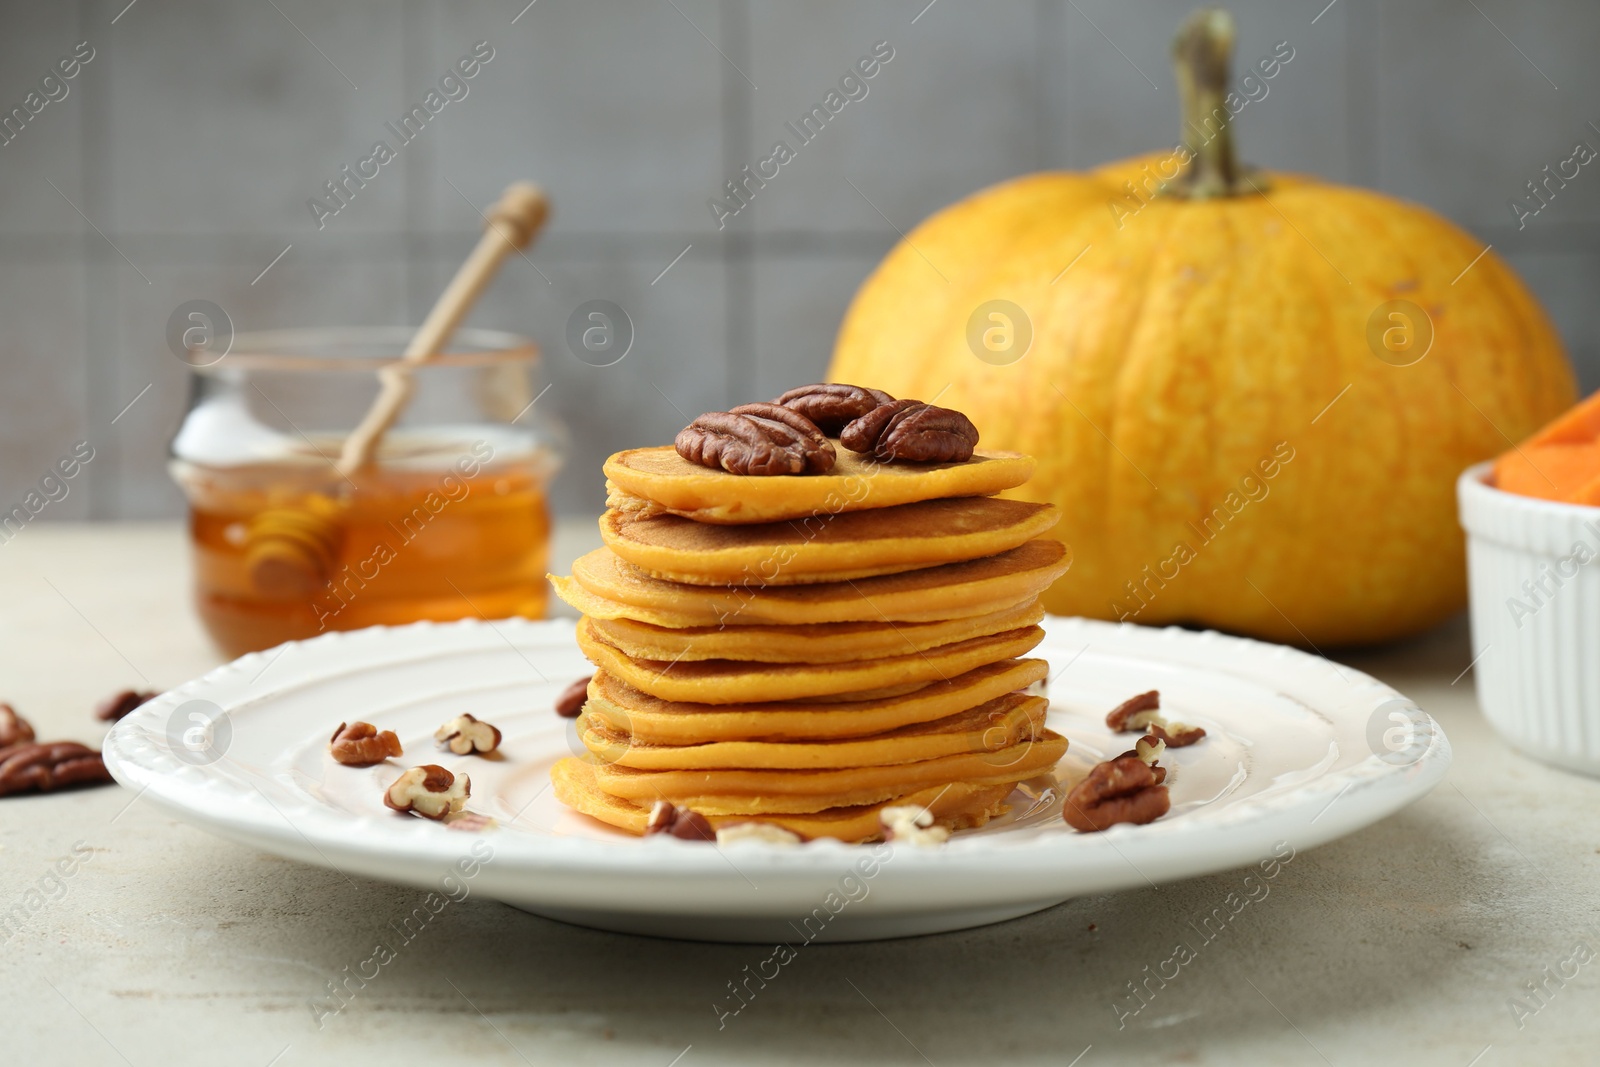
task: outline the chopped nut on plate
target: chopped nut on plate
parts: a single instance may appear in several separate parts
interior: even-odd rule
[[[364,722],[341,723],[330,738],[329,751],[335,761],[346,766],[370,766],[383,762],[386,758],[402,756],[402,746],[394,731],[379,731],[372,724]]]
[[[1167,745],[1163,740],[1147,733],[1136,741],[1134,749],[1120,755],[1137,758],[1150,767],[1155,774],[1155,784],[1163,784],[1167,774],[1166,768],[1160,767],[1158,761],[1164,756]]]
[[[499,729],[478,719],[468,712],[439,727],[435,734],[435,740],[457,755],[464,755],[472,753],[485,754],[496,751],[503,737]]]
[[[717,839],[717,833],[705,818],[692,810],[674,805],[666,800],[655,802],[651,810],[645,831],[646,835],[666,833],[679,839],[697,841],[711,841]]]
[[[1159,720],[1148,725],[1149,735],[1163,741],[1166,747],[1179,748],[1195,744],[1206,736],[1206,732],[1203,728],[1173,721]]]
[[[804,843],[804,839],[791,831],[771,823],[751,820],[722,826],[716,830],[716,843],[720,846],[743,842],[759,842],[784,847],[794,847]]]
[[[1135,732],[1144,730],[1149,722],[1159,720],[1160,695],[1158,690],[1152,690],[1128,699],[1108,713],[1105,720],[1108,728],[1118,732]]]
[[[406,770],[384,793],[384,802],[387,807],[400,812],[409,812],[430,819],[439,820],[450,814],[461,811],[470,795],[470,779],[466,774],[456,775],[439,765],[423,765]]]
[[[1152,690],[1129,699],[1107,714],[1106,723],[1109,728],[1121,732],[1132,732],[1146,730],[1172,748],[1187,747],[1206,737],[1206,731],[1202,728],[1168,720],[1160,714],[1160,691]]]
[[[951,833],[946,827],[935,825],[933,813],[921,805],[899,805],[882,808],[879,812],[879,819],[885,830],[885,840],[917,846],[929,846],[941,844],[949,839]]]
[[[1163,756],[1168,745],[1164,739],[1150,733],[1136,740],[1134,749],[1123,755],[1134,755],[1147,764],[1153,766]]]

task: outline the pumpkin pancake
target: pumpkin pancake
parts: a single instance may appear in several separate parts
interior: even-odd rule
[[[1045,612],[1036,599],[989,615],[937,622],[895,624],[882,621],[778,626],[707,627],[672,629],[626,620],[589,619],[591,631],[633,659],[684,661],[717,659],[790,663],[827,663],[865,660],[916,652],[970,638],[985,636],[1039,623]]]
[[[645,515],[671,513],[703,523],[722,524],[761,523],[885,507],[949,497],[986,496],[1024,484],[1034,470],[1034,459],[1017,453],[980,449],[967,462],[942,464],[884,463],[839,447],[834,467],[828,474],[760,477],[735,475],[685,461],[671,445],[616,452],[604,463],[608,492],[608,506]]]
[[[673,515],[637,519],[611,509],[600,520],[601,537],[616,555],[657,577],[695,585],[753,584],[765,586],[844,581],[970,560],[1010,550],[1048,531],[1060,518],[1055,505],[986,497],[966,497],[914,503],[796,521],[740,526],[707,525]]]
[[[931,811],[937,824],[953,831],[980,826],[1009,810],[1004,801],[1014,787],[1009,783],[985,786],[954,783],[894,798],[888,803],[829,810],[815,813],[771,816],[762,819],[809,839],[829,836],[851,844],[879,840],[884,833],[879,818],[880,809],[892,805],[918,805]],[[569,757],[558,761],[552,769],[555,796],[564,804],[588,816],[637,836],[644,833],[651,805],[638,805],[602,791],[595,782],[592,763]],[[714,827],[747,821],[745,815],[708,817]]]
[[[589,721],[613,731],[631,734],[635,742],[652,745],[687,745],[739,740],[774,742],[826,740],[884,733],[909,725],[937,720],[1024,688],[1047,677],[1049,667],[1044,660],[1006,660],[973,669],[948,680],[941,679],[899,696],[861,701],[759,703],[736,705],[713,705],[666,701],[642,692],[606,672],[598,671],[590,682],[584,713]]]
[[[1043,698],[1011,693],[940,720],[912,725],[878,735],[816,742],[769,742],[740,740],[673,746],[643,744],[626,732],[610,728],[603,720],[582,714],[577,723],[579,736],[586,749],[601,763],[642,770],[757,769],[803,770],[877,766],[916,762],[939,757],[1007,749],[1042,729],[1049,702]]]
[[[739,704],[857,694],[867,695],[910,690],[935,680],[952,678],[974,668],[1025,654],[1043,640],[1043,630],[1036,626],[960,641],[919,652],[867,661],[826,664],[772,664],[727,660],[682,661],[634,660],[596,634],[589,619],[581,619],[576,630],[578,644],[591,663],[638,689],[663,699],[711,704]]]
[[[686,585],[653,577],[602,547],[574,561],[572,577],[549,577],[558,595],[582,614],[603,619],[629,619],[666,627],[802,624],[862,621],[924,622],[983,615],[1033,599],[1069,569],[1071,560],[1066,546],[1057,541],[1036,539],[1003,553],[969,561],[841,583],[816,583],[799,586],[728,588]]]
[[[647,771],[593,762],[594,781],[601,790],[641,806],[663,799],[707,815],[809,813],[834,808],[883,803],[898,796],[954,782],[994,786],[1026,780],[1052,768],[1067,751],[1067,739],[1041,726],[1036,737],[1025,738],[1013,745],[992,751],[962,753],[909,763],[884,766],[802,770],[734,769]]]

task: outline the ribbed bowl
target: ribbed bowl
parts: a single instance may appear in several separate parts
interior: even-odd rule
[[[1491,485],[1492,463],[1470,467],[1458,480],[1459,519],[1467,533],[1471,615],[1476,684],[1481,706],[1494,729],[1513,746],[1542,761],[1591,775],[1600,775],[1600,508],[1540,500],[1501,491]]]

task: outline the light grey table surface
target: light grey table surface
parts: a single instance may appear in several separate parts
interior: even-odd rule
[[[169,818],[117,787],[0,801],[0,923],[0,1001],[5,1019],[0,1061],[21,1064],[247,1065],[452,1063],[537,1064],[967,1063],[1430,1064],[1595,1063],[1600,1056],[1600,962],[1570,963],[1579,944],[1600,951],[1592,926],[1600,893],[1600,782],[1545,768],[1510,751],[1489,732],[1473,697],[1466,626],[1459,621],[1413,644],[1341,658],[1410,694],[1445,726],[1457,758],[1449,778],[1422,802],[1367,830],[1294,858],[1254,903],[1119,1030],[1116,1004],[1182,940],[1198,943],[1189,924],[1240,888],[1242,871],[1071,902],[1024,919],[968,932],[880,943],[810,947],[722,1029],[713,1006],[768,949],[633,938],[566,926],[475,897],[448,908],[345,1011],[318,1024],[311,1005],[344,967],[367,957],[390,920],[410,913],[423,891],[357,880],[236,846]],[[170,687],[218,663],[188,606],[185,543],[178,525],[32,526],[0,550],[0,693],[52,738],[100,739],[90,708],[110,691],[136,684]],[[595,540],[592,523],[562,525],[554,554],[559,567]]]

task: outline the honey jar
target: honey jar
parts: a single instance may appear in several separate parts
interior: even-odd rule
[[[338,464],[342,442],[378,393],[381,371],[398,366],[410,330],[357,328],[240,333],[223,359],[193,369],[190,406],[171,447],[170,470],[188,498],[196,609],[213,640],[231,656],[330,631],[468,617],[544,616],[550,531],[547,492],[565,441],[559,423],[538,410],[537,347],[525,337],[485,330],[459,330],[448,351],[405,371],[415,378],[411,400],[364,467],[344,472]]]

